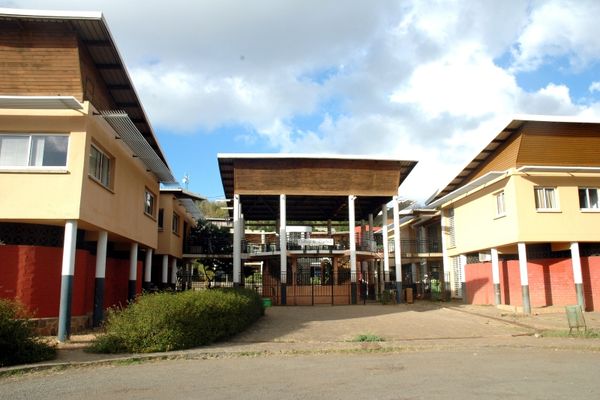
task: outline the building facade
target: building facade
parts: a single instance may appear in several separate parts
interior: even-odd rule
[[[428,204],[441,209],[445,273],[456,296],[476,304],[506,304],[530,312],[532,307],[578,304],[588,310],[597,310],[600,303],[600,213],[598,198],[600,183],[600,123],[564,118],[540,117],[526,117],[511,121],[493,141],[442,191]]]
[[[100,13],[63,13],[0,9],[0,261],[0,297],[19,299],[46,327],[46,333],[57,333],[60,340],[68,339],[72,325],[76,328],[100,323],[107,307],[125,304],[142,291],[143,260],[156,249],[174,257],[181,256],[170,244],[163,250],[158,234],[160,184],[176,183],[139,100],[105,21]],[[179,214],[182,227],[189,222],[179,206],[173,206],[173,215]]]

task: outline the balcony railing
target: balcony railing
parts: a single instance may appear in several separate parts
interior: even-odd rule
[[[402,239],[400,244],[402,254],[422,254],[441,253],[442,251],[441,242],[437,240],[420,240]],[[395,249],[395,245],[393,240],[389,240],[389,251],[394,253]],[[381,248],[383,246],[379,245],[377,246]]]

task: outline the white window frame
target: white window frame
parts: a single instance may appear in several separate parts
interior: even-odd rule
[[[535,186],[534,189],[534,204],[536,207],[536,211],[541,212],[560,212],[560,205],[559,200],[558,191],[556,187],[542,186]],[[545,195],[546,191],[552,191],[553,195],[553,199],[555,203],[555,207],[546,207],[546,197]],[[538,207],[538,198],[537,194],[539,190],[544,190],[544,196],[542,196],[543,202],[542,207]]]
[[[503,190],[494,194],[494,198],[496,203],[496,218],[502,217],[506,216],[506,202],[505,191]]]
[[[596,187],[579,187],[578,190],[578,197],[580,206],[580,210],[584,212],[600,212],[600,189]],[[589,207],[590,201],[589,196],[590,191],[593,191],[591,190],[596,191],[597,201],[597,207]],[[581,191],[584,190],[586,194],[586,203],[588,207],[581,207]]]
[[[156,200],[156,196],[150,189],[146,188],[145,187],[144,200],[144,214],[152,218],[155,218],[156,211],[157,205]],[[149,194],[151,199],[151,203],[152,204],[148,205],[148,198]],[[148,206],[152,209],[148,212]]]
[[[93,180],[102,186],[108,189],[112,189],[113,182],[113,178],[114,158],[99,148],[97,145],[91,144],[90,149],[90,158],[94,150],[98,152],[101,157],[101,161],[99,169],[100,173],[98,177],[92,173],[91,166],[89,159],[88,160],[88,176]],[[108,168],[107,173],[106,182],[103,181],[102,170],[103,162],[108,162]]]
[[[447,212],[448,226],[448,244],[447,248],[455,248],[456,246],[456,242],[455,219],[455,215],[454,208],[450,208]]]
[[[17,172],[59,172],[66,173],[69,159],[70,137],[69,133],[44,133],[42,132],[36,133],[4,132],[0,132],[0,136],[9,137],[28,137],[27,152],[27,165],[0,166],[0,171]],[[66,150],[65,163],[64,165],[56,166],[31,165],[32,157],[32,142],[34,137],[67,137],[67,146]]]

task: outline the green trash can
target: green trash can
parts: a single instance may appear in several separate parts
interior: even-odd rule
[[[266,308],[270,307],[272,306],[272,302],[270,298],[263,298],[263,307]]]

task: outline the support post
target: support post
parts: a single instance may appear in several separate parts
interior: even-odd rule
[[[570,247],[571,251],[573,274],[576,293],[577,301],[583,311],[585,311],[585,301],[583,287],[583,281],[581,265],[581,260],[580,255],[579,246],[578,242],[572,242]]]
[[[467,298],[466,283],[466,278],[465,269],[467,261],[467,258],[465,254],[461,254],[459,257],[459,261],[461,280],[461,292],[463,303],[467,303],[468,302]]]
[[[444,210],[442,210],[440,221],[441,225],[441,242],[442,248],[443,280],[443,296],[444,300],[450,300],[451,296],[450,289],[450,273],[451,265],[447,249],[447,230],[445,222],[446,217],[445,216]]]
[[[177,259],[173,257],[171,261],[171,283],[173,286],[174,290],[177,290],[177,270],[178,272],[177,263]]]
[[[130,253],[130,262],[129,281],[128,300],[131,301],[135,300],[137,289],[137,273],[138,247],[138,243],[135,242],[131,244]]]
[[[356,243],[355,224],[356,226],[355,217],[355,203],[356,196],[352,195],[348,195],[348,206],[349,228],[350,261],[351,277],[351,304],[356,304],[357,302],[356,269]]]
[[[61,285],[58,328],[58,340],[62,342],[69,340],[71,328],[71,308],[73,280],[75,269],[75,255],[77,235],[77,220],[67,220],[65,226],[63,252],[61,280]]]
[[[94,306],[92,322],[94,327],[99,327],[103,320],[105,279],[106,265],[106,259],[108,236],[107,231],[100,231],[97,244],[96,257],[95,282],[94,301]]]
[[[146,249],[144,268],[144,289],[148,290],[150,288],[151,284],[152,259],[153,253],[153,249],[149,248]]]
[[[529,293],[528,274],[528,266],[526,250],[526,244],[521,241],[518,245],[519,264],[520,270],[520,275],[522,291],[522,298],[523,312],[527,314],[531,313],[530,297]]]
[[[402,272],[401,249],[401,235],[399,223],[399,200],[398,196],[393,196],[393,210],[394,232],[394,254],[395,258],[396,278],[396,300],[398,304],[402,303],[404,301],[402,281]]]
[[[496,248],[491,249],[492,273],[492,277],[494,293],[494,301],[495,305],[501,305],[501,293],[500,282],[499,263],[498,252]]]
[[[240,285],[241,267],[241,239],[242,235],[241,228],[241,224],[240,199],[240,195],[234,194],[233,198],[234,202],[233,207],[233,275],[233,283],[234,287],[238,287]]]
[[[168,283],[168,264],[169,256],[165,254],[165,255],[162,256],[161,275],[161,283],[164,289]]]
[[[281,304],[286,306],[287,302],[287,296],[286,292],[287,282],[287,232],[286,227],[287,223],[286,208],[286,194],[280,194],[280,219],[279,229],[280,251],[280,271],[281,293]]]
[[[383,276],[384,282],[389,282],[389,272],[390,268],[389,261],[388,222],[387,224],[388,216],[388,212],[387,205],[383,203],[382,208],[382,230],[383,252]]]

